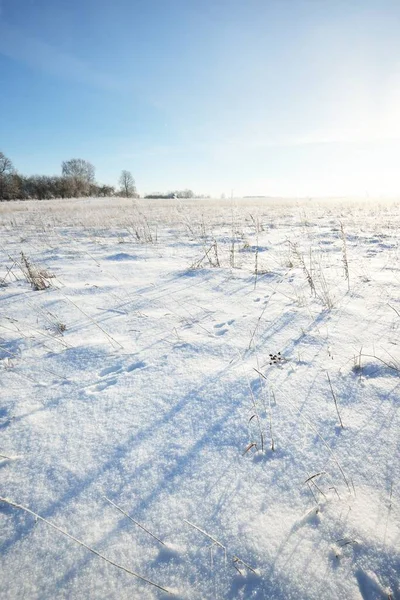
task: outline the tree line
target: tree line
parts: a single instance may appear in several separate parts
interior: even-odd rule
[[[119,189],[109,185],[103,185],[96,182],[95,177],[95,167],[88,161],[79,158],[75,158],[62,162],[60,175],[49,176],[45,175],[38,175],[26,176],[18,172],[9,158],[0,151],[0,200],[29,199],[43,200],[48,199],[93,196],[107,196],[138,197],[134,179],[130,171],[122,170],[119,180]]]
[[[20,200],[33,199],[42,200],[60,198],[91,197],[102,197],[119,196],[129,198],[139,198],[132,173],[127,170],[122,170],[119,179],[119,188],[109,185],[103,185],[96,182],[95,177],[95,167],[87,160],[76,158],[61,162],[61,175],[38,175],[26,176],[18,172],[11,161],[4,153],[0,152],[0,201],[22,199]],[[170,199],[177,198],[181,199],[198,197],[190,188],[166,193],[155,193],[144,195],[148,199]]]
[[[201,197],[195,195],[193,191],[189,189],[184,190],[180,191],[179,190],[171,192],[165,193],[158,193],[158,192],[145,195],[144,197],[147,199],[161,199],[188,198]]]

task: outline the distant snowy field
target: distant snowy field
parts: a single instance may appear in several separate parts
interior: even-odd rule
[[[0,497],[32,511],[50,523],[5,502],[0,502],[0,597],[6,599],[184,599],[367,600],[400,598],[399,434],[400,430],[400,202],[245,200],[136,201],[115,199],[0,203]]]

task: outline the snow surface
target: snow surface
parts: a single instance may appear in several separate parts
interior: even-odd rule
[[[3,203],[0,209],[0,496],[38,514],[42,519],[4,502],[0,503],[1,597],[36,599],[138,599],[174,597],[111,564],[42,520],[48,521],[109,560],[154,582],[181,599],[400,599],[399,440],[400,202],[249,200],[132,201],[117,199],[87,199],[78,201]],[[47,289],[35,292],[27,279],[21,252],[44,279]]]

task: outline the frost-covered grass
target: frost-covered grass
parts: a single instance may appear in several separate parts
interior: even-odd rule
[[[182,598],[353,599],[400,598],[399,456],[400,292],[400,203],[394,202],[254,200],[133,201],[116,199],[0,204],[0,496],[17,505],[0,502],[1,598],[131,599],[172,597],[134,575],[137,574]],[[43,279],[43,288],[35,291],[26,260],[35,276]]]

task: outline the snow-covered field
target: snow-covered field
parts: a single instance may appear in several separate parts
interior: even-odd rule
[[[134,201],[115,199],[77,201],[6,203],[0,205],[0,496],[17,505],[0,502],[1,598],[30,600],[168,598],[170,592],[181,599],[400,599],[399,449],[400,297],[400,202],[249,200]],[[32,289],[31,280],[43,290]]]

